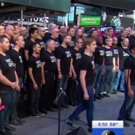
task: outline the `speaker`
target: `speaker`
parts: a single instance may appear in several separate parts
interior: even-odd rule
[[[65,135],[87,135],[87,134],[82,127],[80,127],[67,134]]]

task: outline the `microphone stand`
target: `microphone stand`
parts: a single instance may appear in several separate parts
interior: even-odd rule
[[[57,104],[58,104],[58,135],[60,135],[60,122],[61,108],[61,99],[60,99],[62,95],[66,95],[62,88],[60,87],[61,92],[60,92],[58,96],[54,102]]]

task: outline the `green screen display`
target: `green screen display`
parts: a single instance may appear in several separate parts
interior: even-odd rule
[[[80,25],[83,26],[99,26],[101,23],[101,16],[81,16],[81,18]]]

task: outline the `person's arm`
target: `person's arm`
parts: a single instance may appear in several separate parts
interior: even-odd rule
[[[45,62],[41,62],[41,73],[42,79],[42,83],[45,84],[45,75],[44,70]]]
[[[28,73],[33,84],[33,85],[37,83],[36,82],[34,78],[33,73],[32,74],[33,68],[31,67],[28,68]]]
[[[117,62],[117,72],[119,69],[119,57],[118,55]]]
[[[24,51],[25,58],[28,62],[29,57],[28,53],[29,55],[29,51],[27,50]]]
[[[19,84],[19,81],[18,76],[16,72],[17,71],[14,71],[15,75],[16,83]]]
[[[116,67],[116,61],[114,56],[113,58],[113,71],[115,71]]]
[[[73,57],[71,60],[71,70],[74,76],[76,74],[73,64]]]

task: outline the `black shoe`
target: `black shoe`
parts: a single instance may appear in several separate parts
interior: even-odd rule
[[[43,116],[44,114],[44,113],[37,111],[36,110],[36,114],[40,116]]]
[[[38,117],[40,116],[35,113],[32,113],[32,116],[34,117]]]
[[[21,119],[17,118],[17,122],[18,121],[23,124],[24,123],[26,123],[26,121]]]
[[[89,127],[88,132],[92,133],[92,129],[90,128]]]
[[[107,94],[104,94],[105,97],[111,97]]]
[[[70,107],[71,106],[75,106],[76,104],[73,102],[69,102]]]
[[[104,95],[102,94],[99,95],[100,98],[104,98]]]
[[[57,112],[57,110],[53,108],[50,108],[46,110],[53,112]]]
[[[66,108],[66,105],[64,104],[60,105],[63,107],[61,108]]]
[[[124,90],[120,90],[121,93],[124,93]]]
[[[132,117],[127,117],[126,120],[133,122],[135,122],[135,119],[131,118]]]
[[[14,120],[10,122],[11,125],[20,126],[24,125],[20,122],[16,120]]]
[[[75,128],[72,123],[67,120],[66,123],[72,131],[73,130],[75,129]]]
[[[47,114],[48,114],[47,110],[45,109],[41,112]]]
[[[94,97],[99,100],[100,100],[102,99],[98,96]]]
[[[124,121],[124,125],[125,127],[129,127],[130,125],[130,124]]]
[[[0,135],[11,135],[13,134],[9,131],[4,130],[0,130]]]
[[[4,128],[8,131],[16,131],[16,129],[15,128],[8,125],[9,126],[7,126]]]

